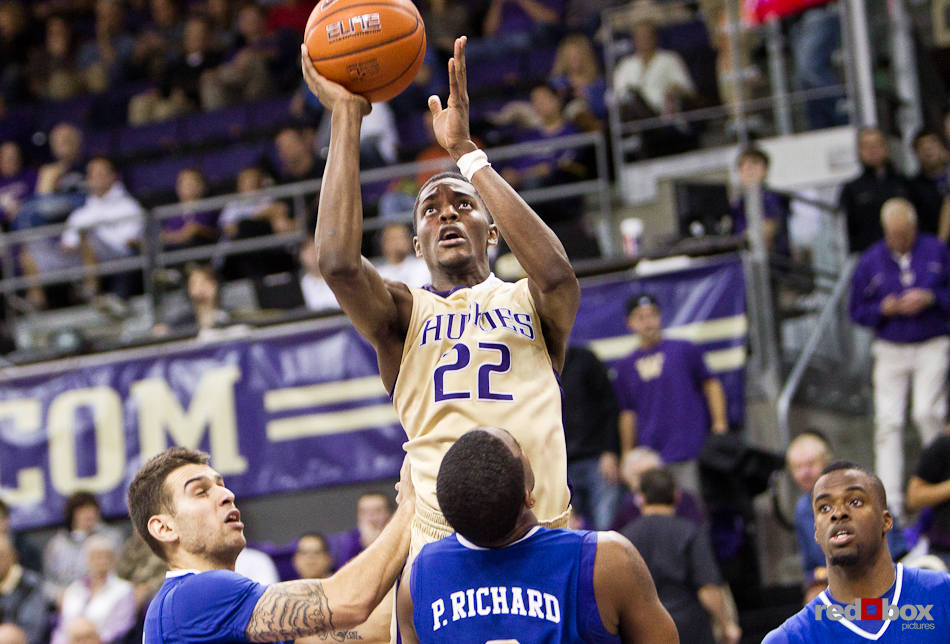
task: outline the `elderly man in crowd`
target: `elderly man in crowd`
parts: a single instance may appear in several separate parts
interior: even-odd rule
[[[925,448],[942,431],[947,409],[945,389],[950,345],[948,318],[950,311],[950,250],[937,238],[917,231],[916,214],[910,201],[895,197],[884,203],[880,216],[885,238],[872,246],[863,254],[853,276],[849,308],[853,322],[873,329],[876,337],[872,349],[874,359],[873,378],[875,413],[875,452],[876,472],[883,482],[892,510],[903,512],[903,481],[904,462],[902,434],[909,389],[913,389],[913,418]]]

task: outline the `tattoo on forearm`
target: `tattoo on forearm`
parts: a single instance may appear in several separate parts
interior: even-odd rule
[[[269,587],[261,597],[254,610],[246,630],[248,640],[258,642],[270,642],[317,634],[322,640],[343,641],[347,639],[360,639],[356,631],[336,631],[328,598],[321,584],[310,581],[299,581],[276,584]]]

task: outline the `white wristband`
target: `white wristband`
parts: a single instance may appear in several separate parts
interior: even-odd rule
[[[457,164],[461,173],[468,181],[472,181],[473,176],[478,170],[491,165],[487,159],[487,155],[482,149],[477,149],[463,155],[457,160]]]

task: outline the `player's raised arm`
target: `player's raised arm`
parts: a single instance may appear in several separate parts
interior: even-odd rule
[[[311,63],[306,47],[301,45],[302,71],[307,84],[331,115],[331,129],[329,151],[319,199],[316,240],[320,270],[344,312],[349,316],[357,330],[379,349],[397,318],[397,310],[392,295],[372,264],[361,256],[363,214],[359,176],[359,138],[362,119],[372,108],[366,99],[319,75]]]
[[[445,108],[437,96],[429,97],[429,108],[433,115],[433,126],[438,143],[459,163],[462,171],[472,182],[491,214],[502,235],[528,276],[532,294],[544,324],[545,337],[557,369],[562,368],[567,338],[574,321],[580,297],[579,285],[564,248],[553,232],[505,180],[486,163],[484,155],[472,141],[470,136],[465,51],[466,37],[456,39],[454,56],[448,63],[450,94]]]
[[[346,631],[363,623],[392,588],[404,565],[409,550],[411,521],[415,511],[415,493],[412,485],[407,457],[402,468],[397,499],[398,508],[381,534],[369,547],[329,578],[322,580],[299,580],[270,585],[257,602],[246,629],[247,640],[254,642],[271,642],[322,634],[340,642],[347,637]]]

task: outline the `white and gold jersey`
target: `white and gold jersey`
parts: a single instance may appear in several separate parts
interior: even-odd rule
[[[535,515],[543,522],[564,523],[569,502],[565,440],[563,431],[561,390],[542,333],[541,322],[525,278],[516,283],[505,283],[493,275],[474,287],[457,289],[444,297],[427,290],[412,288],[412,312],[392,401],[409,438],[404,446],[411,459],[413,483],[422,508],[437,509],[436,478],[443,455],[460,435],[477,426],[493,426],[507,430],[517,439],[532,465],[535,475]]]

